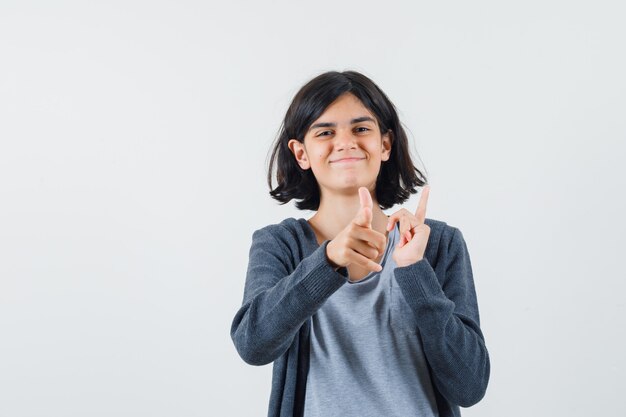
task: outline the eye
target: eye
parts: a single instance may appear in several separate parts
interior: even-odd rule
[[[364,127],[359,127],[354,130],[357,130],[359,132],[363,132],[368,131],[371,129]],[[359,129],[364,129],[362,130]]]
[[[333,133],[330,131],[323,131],[319,133],[315,136],[327,136],[326,133]]]

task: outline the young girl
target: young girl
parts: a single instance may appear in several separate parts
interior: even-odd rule
[[[289,218],[253,232],[242,306],[232,322],[231,336],[242,359],[252,365],[274,364],[268,416],[403,416],[460,416],[460,408],[476,404],[485,394],[490,372],[490,361],[479,323],[479,314],[469,254],[461,230],[443,222],[425,217],[429,186],[424,186],[416,213],[402,209],[389,216],[382,211],[404,202],[427,180],[413,164],[408,149],[408,141],[391,101],[370,79],[355,71],[333,72],[318,75],[299,90],[288,109],[270,161],[268,180],[271,196],[284,204],[296,198],[296,208],[316,211],[309,220]],[[272,190],[272,168],[277,161],[277,187]]]

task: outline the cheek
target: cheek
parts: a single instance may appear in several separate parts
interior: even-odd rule
[[[382,150],[383,149],[379,148],[377,144],[371,144],[373,145],[367,147],[367,150],[370,155],[371,155],[372,159],[377,158],[375,159],[379,159],[381,158]]]
[[[311,153],[313,154],[318,161],[320,161],[327,157],[327,156],[332,149],[328,146],[320,146]]]

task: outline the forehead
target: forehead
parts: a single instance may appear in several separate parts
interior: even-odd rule
[[[377,120],[375,116],[361,101],[361,100],[351,93],[344,93],[329,105],[320,116],[313,122],[348,122],[352,119],[364,116],[369,116],[375,120]]]

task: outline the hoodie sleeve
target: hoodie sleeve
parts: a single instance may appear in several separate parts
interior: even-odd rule
[[[437,270],[444,276],[439,279],[426,257],[415,263],[404,267],[397,267],[393,272],[407,302],[415,314],[425,355],[431,368],[437,388],[449,401],[463,407],[474,405],[482,399],[486,391],[490,373],[490,362],[488,353],[480,327],[479,314],[470,258],[462,233],[459,229],[449,226],[452,235],[447,241],[441,240],[439,259],[444,262],[444,267]]]
[[[289,248],[281,238],[274,235],[269,227],[254,231],[249,256],[243,303],[233,319],[231,329],[231,337],[239,354],[245,362],[255,365],[263,365],[272,362],[282,355],[289,347],[303,323],[316,312],[330,295],[347,282],[347,269],[343,267],[335,270],[330,263],[326,255],[327,240],[307,257],[303,259],[294,269],[290,267],[294,262],[289,253]]]

